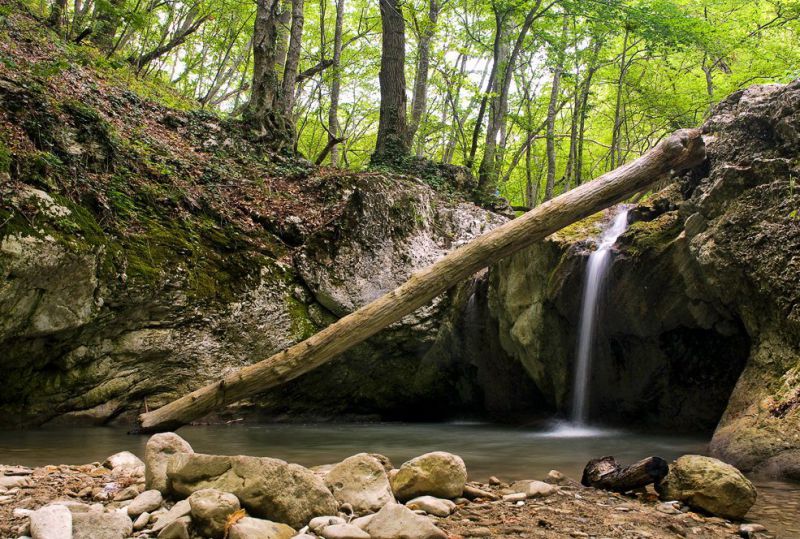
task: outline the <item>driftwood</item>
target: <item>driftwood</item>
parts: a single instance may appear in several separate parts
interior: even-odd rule
[[[660,457],[650,457],[637,462],[627,467],[622,467],[612,456],[607,456],[589,461],[584,470],[581,482],[584,486],[624,493],[654,483],[660,482],[668,474],[668,463]]]
[[[369,304],[342,318],[311,337],[269,358],[243,368],[162,407],[139,416],[140,432],[155,432],[173,429],[205,415],[216,409],[284,383],[316,368],[417,309],[469,276],[503,258],[540,240],[566,226],[632,196],[657,181],[666,179],[681,171],[702,163],[706,156],[700,129],[677,131],[638,159],[543,204],[518,218],[488,232],[447,255],[432,265],[412,275],[408,281]]]

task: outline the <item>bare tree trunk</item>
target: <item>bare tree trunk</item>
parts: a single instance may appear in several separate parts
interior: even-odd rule
[[[51,10],[47,19],[47,24],[57,33],[61,31],[64,14],[66,12],[67,4],[67,0],[54,0]]]
[[[121,19],[121,11],[124,4],[124,0],[111,0],[107,3],[99,2],[95,2],[95,22],[92,34],[92,40],[98,48],[105,52],[110,52],[114,46],[114,38],[117,32]]]
[[[292,13],[292,0],[281,0],[277,21],[276,40],[275,67],[276,72],[282,75],[285,68],[287,57],[290,35],[290,28]]]
[[[283,112],[287,117],[291,117],[295,99],[295,85],[297,81],[304,23],[304,0],[292,0],[292,18],[289,48],[287,54],[283,78],[283,88],[281,94],[281,106]]]
[[[380,72],[379,77],[381,102],[380,103],[379,124],[375,151],[372,156],[373,163],[397,162],[408,155],[406,112],[405,49],[405,23],[401,10],[399,0],[380,0],[380,8],[383,34]]]
[[[342,38],[343,30],[344,8],[345,0],[335,0],[336,4],[336,13],[332,65],[333,70],[331,83],[330,96],[330,105],[328,113],[328,134],[330,143],[340,137],[340,127],[338,117],[338,112],[342,80],[341,67]],[[331,165],[335,167],[339,165],[339,147],[338,143],[333,143],[330,149]]]
[[[638,159],[593,181],[539,206],[524,215],[486,233],[412,276],[406,283],[332,324],[313,336],[265,360],[243,368],[160,408],[141,415],[139,419],[141,432],[161,431],[175,428],[207,414],[216,409],[289,381],[316,368],[414,311],[470,275],[572,223],[620,201],[675,173],[700,164],[706,156],[700,129],[678,131]]]
[[[619,74],[617,82],[615,108],[610,155],[610,168],[613,168],[618,164],[616,159],[620,142],[621,128],[622,90],[627,70],[627,58],[629,34],[629,30],[626,26],[623,42],[623,49],[621,54]]]
[[[429,5],[428,20],[424,21],[422,27],[418,29],[418,51],[411,109],[411,116],[407,134],[409,147],[414,146],[415,137],[419,128],[422,118],[427,109],[428,74],[429,70],[431,42],[435,34],[436,25],[438,20],[440,8],[438,0],[430,0]],[[423,145],[419,144],[417,148],[417,155],[421,157]]]
[[[566,45],[566,36],[568,25],[568,17],[564,15],[562,28],[561,41],[559,45],[557,63],[554,69],[550,100],[548,106],[546,140],[546,152],[548,165],[547,170],[547,178],[545,192],[545,201],[549,200],[553,197],[555,184],[556,168],[555,141],[555,121],[557,112],[556,108],[560,91],[560,81],[564,66],[564,61]]]
[[[574,181],[576,186],[582,184],[583,172],[583,148],[585,132],[585,124],[588,113],[588,105],[591,88],[592,79],[599,68],[598,64],[599,54],[603,44],[602,39],[597,38],[594,43],[592,54],[592,60],[584,82],[582,93],[580,100],[580,112],[577,141],[578,145],[575,152]]]

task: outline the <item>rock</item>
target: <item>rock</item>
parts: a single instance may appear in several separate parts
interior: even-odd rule
[[[151,516],[149,512],[144,512],[139,515],[133,523],[133,530],[136,531],[143,529],[148,525]]]
[[[172,491],[181,496],[187,496],[198,490],[212,488],[231,493],[238,497],[243,507],[253,516],[269,518],[300,528],[316,516],[336,514],[339,505],[322,480],[309,470],[296,464],[290,464],[278,459],[243,456],[222,456],[183,453],[174,455],[170,460],[167,473]]]
[[[523,493],[528,498],[546,497],[556,492],[558,488],[548,483],[535,480],[525,480],[521,481],[517,481],[511,485],[511,489],[518,493]]]
[[[203,489],[193,493],[188,498],[191,508],[191,515],[196,528],[202,535],[214,538],[223,537],[228,517],[241,508],[238,498],[232,494],[212,489]]]
[[[176,519],[165,526],[158,534],[158,539],[190,539],[190,532],[191,518],[187,516],[183,516]]]
[[[343,504],[350,504],[355,512],[360,513],[377,511],[387,503],[395,501],[385,469],[379,460],[368,454],[362,453],[350,457],[331,468],[325,476],[324,481],[336,500]]]
[[[365,515],[365,516],[353,519],[350,523],[364,530],[368,524],[374,516],[375,514]]]
[[[8,489],[12,488],[29,486],[33,482],[30,478],[26,476],[4,476],[0,475],[0,487],[6,488]]]
[[[741,524],[739,528],[739,534],[742,538],[746,539],[750,539],[753,535],[757,533],[766,532],[767,528],[762,525],[754,523],[747,523],[745,524]]]
[[[462,459],[456,455],[444,452],[431,452],[405,462],[391,479],[391,486],[398,500],[405,501],[418,496],[429,495],[444,498],[454,498],[462,495],[467,478],[467,472],[466,467]]]
[[[685,455],[676,460],[670,467],[669,475],[655,487],[663,500],[678,500],[694,508],[725,518],[741,520],[755,502],[757,494],[753,485],[741,472],[732,466],[714,458],[696,455]]]
[[[158,490],[163,494],[167,494],[169,490],[168,479],[166,473],[168,460],[173,455],[180,453],[192,453],[194,452],[190,444],[176,434],[168,432],[155,434],[151,436],[146,445],[145,454],[145,474],[146,488]]]
[[[318,533],[324,528],[331,525],[344,524],[347,522],[342,518],[337,516],[322,516],[313,518],[308,524],[308,528],[314,533]]]
[[[52,505],[44,507],[33,512],[30,516],[30,528],[32,539],[71,539],[73,533],[72,514],[66,507],[59,505]]]
[[[371,535],[355,525],[349,524],[336,524],[334,525],[330,525],[322,529],[319,535],[326,539],[371,539]]]
[[[244,517],[229,528],[228,539],[291,539],[296,533],[293,528],[285,524],[249,517]]]
[[[159,508],[163,502],[163,498],[161,494],[158,490],[152,489],[154,490],[148,490],[136,496],[126,508],[129,516],[135,517],[145,512],[151,512]]]
[[[561,472],[557,470],[550,470],[546,478],[554,483],[559,484],[566,481],[567,477]]]
[[[88,512],[92,509],[90,505],[72,500],[57,500],[46,505],[61,505],[68,508],[71,513],[77,513]]]
[[[491,476],[489,479],[489,484],[494,486],[498,486],[502,484],[502,481],[498,478],[495,476]]]
[[[169,511],[163,514],[159,515],[152,529],[153,532],[158,532],[174,521],[182,517],[190,515],[191,511],[190,503],[186,500],[181,500],[174,505]]]
[[[428,518],[416,514],[411,510],[400,504],[391,503],[384,506],[369,522],[364,529],[372,539],[446,539],[447,535],[433,524]]]
[[[135,455],[128,451],[122,451],[107,458],[101,465],[112,470],[119,468],[130,468],[134,469],[139,468],[144,468],[145,463]]]
[[[450,500],[446,499],[438,498],[431,496],[420,496],[406,502],[406,507],[413,510],[421,510],[429,514],[441,517],[447,517],[455,510],[456,504]]]
[[[132,533],[133,529],[131,520],[124,512],[116,512],[104,513],[90,512],[73,514],[73,539],[123,539],[128,537]]]
[[[127,487],[120,491],[116,492],[113,496],[113,501],[124,501],[131,500],[137,497],[140,493],[139,489],[136,485],[132,485]]]
[[[519,501],[523,501],[527,499],[527,493],[516,492],[516,493],[507,494],[502,497],[503,501],[508,502],[515,503]]]

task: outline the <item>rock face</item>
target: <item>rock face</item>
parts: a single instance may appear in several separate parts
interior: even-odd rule
[[[420,496],[428,495],[443,498],[454,498],[462,495],[467,478],[467,472],[466,467],[462,459],[456,455],[444,452],[431,452],[405,462],[391,478],[391,483],[394,493],[398,500],[405,501]]]
[[[304,527],[313,517],[337,513],[338,504],[323,482],[308,469],[276,459],[241,456],[223,456],[181,453],[176,455],[170,460],[167,474],[170,480],[172,492],[179,496],[188,496],[202,489],[214,489],[234,494],[251,515],[270,518],[297,528]]]
[[[669,473],[663,481],[655,486],[662,500],[678,500],[696,509],[727,518],[741,520],[756,501],[756,490],[750,481],[738,470],[732,466],[713,458],[695,455],[685,455],[676,460],[670,467]]]
[[[376,512],[387,503],[394,502],[394,498],[387,474],[382,464],[374,457],[364,452],[350,457],[335,466],[326,474],[324,482],[339,503],[349,503],[354,511],[358,513]]]

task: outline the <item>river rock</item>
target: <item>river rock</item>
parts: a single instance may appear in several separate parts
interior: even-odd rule
[[[30,516],[30,530],[33,539],[71,539],[73,531],[72,522],[72,514],[65,506],[59,505],[50,505],[34,511]]]
[[[716,459],[697,455],[685,455],[676,460],[670,467],[669,474],[655,487],[663,500],[679,500],[693,508],[726,518],[741,520],[755,502],[757,494],[753,485],[741,472],[732,466]]]
[[[191,511],[190,503],[186,500],[181,500],[174,505],[168,512],[159,515],[152,529],[152,531],[157,533],[177,519],[190,515]]]
[[[323,479],[326,485],[332,493],[336,500],[343,504],[350,504],[353,510],[359,513],[372,512],[377,511],[387,503],[395,501],[387,474],[381,462],[373,456],[365,453],[360,453],[346,459],[329,470]]]
[[[542,481],[534,480],[523,480],[515,482],[511,485],[511,489],[518,493],[523,493],[528,498],[546,497],[556,492],[558,488]]]
[[[151,512],[159,508],[163,501],[163,498],[161,494],[158,490],[152,489],[154,490],[148,490],[135,497],[127,507],[128,515],[133,518],[145,512]]]
[[[322,529],[319,535],[326,539],[371,539],[371,535],[355,525],[349,524],[334,524],[326,527]]]
[[[467,472],[466,467],[462,459],[456,455],[444,452],[433,452],[419,456],[404,463],[397,472],[390,479],[392,488],[398,500],[404,501],[423,495],[429,495],[444,498],[454,498],[462,495],[467,478]]]
[[[133,523],[133,530],[136,531],[143,529],[147,526],[150,520],[150,513],[146,512],[142,512],[136,519]]]
[[[339,505],[322,480],[309,470],[296,464],[289,464],[281,460],[263,457],[235,456],[221,456],[183,453],[174,455],[169,462],[167,473],[173,492],[180,496],[187,496],[198,490],[210,488],[232,493],[239,498],[243,507],[255,516],[271,518],[297,528],[304,526],[308,521],[317,516],[336,514]]]
[[[403,505],[390,502],[371,518],[364,529],[373,539],[446,539],[447,535],[433,524],[428,518],[417,514]]]
[[[244,517],[229,528],[228,539],[290,539],[295,535],[296,531],[291,527],[285,524],[249,517]]]
[[[455,509],[456,505],[453,501],[446,499],[438,498],[431,496],[421,496],[405,502],[406,507],[413,510],[421,510],[429,514],[441,517],[448,517]]]
[[[331,525],[342,524],[346,523],[345,519],[337,516],[322,516],[313,518],[308,524],[308,528],[314,533],[318,533],[324,528]]]
[[[191,515],[196,528],[202,535],[214,538],[223,537],[228,517],[240,509],[240,503],[237,497],[232,494],[213,489],[203,489],[193,493],[188,498],[191,508]]]
[[[137,469],[144,468],[145,463],[135,455],[128,451],[123,451],[112,455],[105,460],[102,465],[107,468],[113,470],[120,468]]]
[[[114,511],[114,512],[103,513],[91,512],[73,514],[73,532],[72,539],[123,539],[128,537],[133,532],[132,520],[123,512]]]
[[[165,495],[169,490],[168,480],[166,473],[168,460],[174,455],[180,453],[192,453],[194,452],[190,444],[176,434],[168,432],[155,434],[151,436],[146,445],[145,454],[145,474],[146,488],[158,490]]]
[[[190,534],[191,518],[188,516],[184,516],[176,519],[165,526],[158,534],[158,539],[190,539]]]

